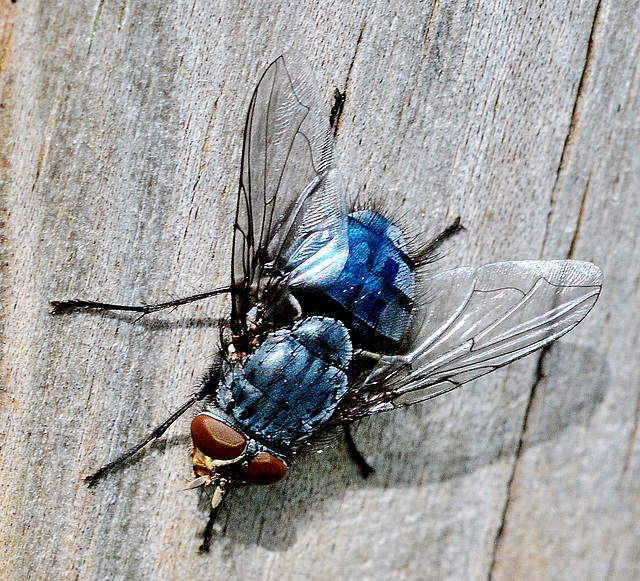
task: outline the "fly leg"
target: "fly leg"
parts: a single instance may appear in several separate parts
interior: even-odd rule
[[[220,510],[222,506],[222,502],[230,493],[232,489],[228,483],[224,484],[219,483],[216,488],[216,492],[214,492],[214,496],[210,505],[211,509],[207,523],[202,534],[203,541],[198,550],[201,553],[209,553],[211,542],[214,532],[214,526]],[[223,486],[220,498],[216,502],[216,495],[220,488],[221,485]],[[224,534],[227,526],[223,527],[221,532]]]
[[[418,263],[423,261],[428,262],[433,256],[435,252],[445,241],[464,228],[460,223],[460,218],[458,215],[452,223],[430,241],[425,244],[416,251],[414,258]]]
[[[152,430],[145,438],[113,460],[109,462],[98,470],[84,478],[90,487],[96,484],[97,481],[108,472],[116,468],[150,443],[160,438],[173,423],[197,402],[201,401],[211,393],[218,382],[219,372],[214,365],[214,368],[203,384],[204,385],[177,409],[163,422]]]
[[[352,460],[358,468],[363,478],[367,478],[376,470],[366,460],[358,448],[354,440],[350,430],[351,422],[343,422],[345,440],[348,452]],[[352,364],[352,368],[355,374],[369,373],[374,366],[383,358],[381,354],[361,349],[356,349],[353,354]]]
[[[113,310],[136,312],[142,313],[143,316],[149,313],[169,308],[174,308],[182,305],[201,300],[220,294],[231,292],[231,287],[223,287],[214,290],[162,303],[147,305],[122,305],[74,299],[60,301],[56,300],[49,301],[52,307],[52,314],[57,314],[63,311],[79,309],[90,309]]]
[[[211,542],[214,532],[214,526],[220,509],[223,504],[219,504],[211,508],[211,510],[208,521],[202,534],[203,541],[198,550],[201,553],[208,553],[210,549]]]
[[[350,457],[357,466],[360,471],[361,475],[364,479],[368,478],[375,470],[366,460],[356,445],[351,434],[350,424],[344,423],[344,429],[345,439]]]
[[[211,509],[210,515],[202,535],[203,537],[203,541],[198,550],[201,553],[208,553],[210,549],[211,541],[213,534],[213,530],[216,518],[219,511],[221,504]]]

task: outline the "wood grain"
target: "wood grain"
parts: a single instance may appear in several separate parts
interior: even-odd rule
[[[61,1],[5,0],[0,5],[0,182],[3,212],[0,519],[0,578],[31,579],[452,579],[636,579],[640,577],[638,403],[640,160],[640,7],[638,1],[458,2],[244,2],[92,0]],[[266,64],[287,48],[307,55],[329,110],[334,87],[348,91],[335,147],[350,196],[379,202],[417,236],[428,237],[460,214],[466,229],[451,243],[438,268],[519,258],[573,258],[593,261],[605,271],[602,299],[583,324],[551,348],[430,403],[361,422],[354,436],[377,472],[364,482],[340,442],[296,464],[284,481],[272,487],[240,489],[224,504],[209,555],[197,553],[208,510],[196,491],[181,491],[189,477],[188,417],[177,422],[162,441],[89,490],[81,478],[133,442],[186,398],[207,368],[217,344],[219,319],[229,312],[224,296],[148,317],[85,313],[51,317],[49,299],[78,297],[116,302],[162,301],[227,284],[244,115],[252,89]]]

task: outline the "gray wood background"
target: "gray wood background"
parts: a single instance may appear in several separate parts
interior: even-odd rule
[[[640,9],[638,0],[553,0],[537,3],[508,1],[234,2],[195,0],[0,0],[0,186],[2,190],[2,351],[0,406],[0,575],[1,579],[413,580],[640,579],[640,450],[638,446],[639,357]],[[574,257],[599,264],[606,282],[600,301],[585,322],[541,357],[537,354],[430,403],[361,422],[355,437],[378,471],[364,482],[340,442],[294,465],[285,481],[271,487],[242,489],[227,500],[208,556],[197,553],[208,512],[199,492],[181,490],[190,477],[187,416],[179,420],[162,441],[90,490],[81,477],[136,440],[192,392],[216,348],[218,319],[228,313],[228,298],[221,297],[139,320],[124,315],[88,313],[51,317],[50,298],[79,297],[125,302],[159,301],[227,283],[243,122],[252,89],[265,66],[283,50],[292,48],[308,57],[329,110],[334,86],[348,91],[337,139],[337,158],[350,194],[377,198],[409,223],[411,232],[426,238],[460,214],[467,229],[452,242],[438,268],[508,259]]]

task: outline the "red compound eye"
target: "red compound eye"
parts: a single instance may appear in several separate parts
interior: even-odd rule
[[[216,460],[230,460],[241,455],[246,444],[246,440],[243,435],[223,422],[205,414],[199,414],[193,420],[191,424],[191,434],[194,446],[211,459]]]
[[[286,475],[287,467],[282,461],[271,454],[263,451],[258,453],[252,460],[250,460],[244,470],[245,474],[245,478],[249,483],[266,485],[274,483],[282,479]]]

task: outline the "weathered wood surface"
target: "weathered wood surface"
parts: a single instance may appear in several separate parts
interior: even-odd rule
[[[2,365],[0,576],[4,579],[495,579],[640,579],[638,400],[640,121],[639,1],[459,2],[250,2],[87,0],[66,1],[4,0],[0,6],[0,141],[4,255],[2,261],[3,356]],[[189,477],[188,417],[178,422],[162,442],[89,490],[81,477],[134,441],[188,395],[208,365],[217,340],[217,319],[229,311],[224,297],[143,318],[104,314],[49,315],[49,298],[80,297],[126,302],[156,301],[227,283],[244,114],[259,73],[281,50],[292,48],[308,56],[329,109],[334,86],[348,91],[337,139],[337,157],[351,195],[365,193],[408,216],[416,233],[427,237],[460,213],[465,226],[438,267],[517,258],[574,257],[601,265],[606,282],[601,300],[586,321],[543,356],[536,355],[428,404],[361,423],[355,437],[378,472],[363,482],[340,443],[295,465],[284,482],[272,487],[241,490],[228,499],[209,555],[197,553],[208,510],[196,491],[180,491]]]

